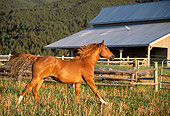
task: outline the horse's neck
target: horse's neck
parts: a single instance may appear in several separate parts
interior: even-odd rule
[[[99,53],[99,49],[95,51],[90,55],[86,57],[85,56],[85,61],[89,63],[94,66],[95,66],[95,65],[100,57]]]

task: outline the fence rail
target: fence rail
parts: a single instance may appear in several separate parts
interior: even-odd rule
[[[9,57],[10,59],[11,54],[7,55],[0,55],[0,61],[8,61]]]
[[[116,64],[125,65],[133,64],[133,69],[127,70],[109,69],[95,69],[94,73],[96,74],[94,79],[97,80],[106,80],[104,81],[113,80],[114,82],[114,84],[110,83],[95,83],[96,85],[113,86],[127,86],[132,88],[133,86],[140,85],[154,85],[155,87],[155,91],[158,91],[158,63],[155,63],[155,68],[149,69],[138,69],[138,65],[141,63],[142,65],[145,64],[147,65],[146,60],[147,62],[147,58],[115,58],[114,61],[110,61],[104,58],[100,58],[98,62],[99,63],[107,63],[108,65],[112,64]],[[154,77],[145,78],[141,77],[137,77],[139,76],[141,72],[145,72],[143,71],[147,72],[154,71]],[[25,72],[22,72],[23,71],[19,72],[19,76],[20,75],[19,79],[32,79],[29,77],[23,77],[24,74],[31,74],[33,73],[29,71]],[[129,76],[128,78],[122,77],[113,77],[112,78],[113,74],[117,74],[115,73],[121,73],[128,74]],[[145,80],[149,79],[155,81],[152,83],[140,83],[137,81],[142,79],[146,79]],[[2,59],[1,61],[7,62],[10,56],[11,55],[0,55],[1,58],[0,59]],[[10,75],[10,73],[3,72],[3,69],[7,69],[7,67],[3,66],[1,66],[0,69],[1,73],[0,74],[3,75]],[[69,60],[75,57],[67,57],[61,56],[63,57],[56,57],[63,60]],[[115,81],[115,80],[120,81],[128,81],[128,83],[126,84],[117,84]],[[47,79],[44,81],[54,81],[51,79]],[[107,74],[109,76],[103,76],[103,74]],[[0,78],[1,80],[6,78]],[[12,79],[10,78],[9,78],[5,80]],[[101,76],[98,75],[100,74]],[[112,76],[110,76],[111,74]]]
[[[147,58],[132,58],[126,57],[128,58],[115,58],[114,61],[110,61],[110,60],[105,58],[101,58],[96,62],[99,63],[104,63],[109,65],[112,64],[128,65],[131,65],[135,59],[136,60],[137,60],[140,66],[141,65],[147,66]],[[0,55],[0,61],[4,62],[8,61],[9,57],[10,59],[11,54],[7,55]],[[68,57],[63,56],[59,57],[55,57],[63,60],[69,60],[75,58],[73,57]]]
[[[162,63],[161,70],[160,83],[160,89],[163,89],[170,90],[170,81],[169,83],[166,79],[165,81],[165,78],[170,78],[170,74],[165,74],[165,70],[170,70],[170,68],[168,67],[166,67],[164,66],[165,62],[170,62],[170,60],[163,60]],[[169,85],[169,87],[164,87],[165,83],[167,85]]]
[[[155,91],[158,91],[158,83],[159,85],[158,80],[158,64],[159,63],[155,62],[155,66],[154,68],[142,69],[137,69],[137,65],[134,64],[138,64],[136,63],[132,63],[135,65],[133,65],[133,69],[127,70],[110,69],[95,69],[95,74],[111,74],[120,73],[129,74],[129,75],[128,79],[127,77],[115,77],[99,76],[95,77],[96,79],[105,80],[117,80],[128,81],[131,83],[127,84],[122,84],[122,86],[128,86],[143,85],[148,85],[155,86]],[[143,77],[139,76],[140,73],[144,71],[154,71],[154,76],[152,77]],[[142,79],[145,80],[153,80],[153,82],[151,83],[145,83],[139,82],[137,81]],[[121,84],[120,84],[116,86],[121,86]],[[101,85],[103,85],[102,83]]]
[[[112,86],[127,86],[131,88],[137,85],[151,85],[155,86],[155,91],[158,91],[158,63],[155,63],[155,68],[141,69],[137,69],[137,63],[133,63],[133,69],[127,70],[109,69],[111,68],[107,69],[98,68],[94,70],[95,75],[94,79],[97,81],[102,81],[102,83],[94,83],[97,85]],[[22,72],[21,70],[19,73],[19,78],[17,79],[31,79],[31,78],[27,76],[33,73],[30,71]],[[154,76],[152,77],[147,78],[147,77],[144,78],[138,75],[144,71],[154,71]],[[155,81],[151,83],[142,83],[137,81],[142,79],[146,79],[145,80],[149,79]],[[116,73],[122,73],[130,75],[127,77],[112,77],[116,75]],[[1,72],[0,74],[3,75],[11,75],[11,73],[9,72]],[[128,82],[124,84],[119,84],[115,82],[117,81],[124,81]],[[0,78],[2,80],[16,80],[13,78]],[[44,80],[47,81],[53,81],[55,80],[49,79]],[[109,83],[110,80],[114,81],[114,85],[113,83]],[[102,79],[103,80],[107,83],[103,83]],[[3,68],[6,68],[4,65]],[[22,76],[25,75],[26,77]]]

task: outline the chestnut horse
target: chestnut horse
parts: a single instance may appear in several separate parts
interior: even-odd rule
[[[35,99],[39,104],[39,99],[37,95],[37,93],[43,82],[44,78],[51,78],[57,81],[64,83],[75,83],[76,102],[80,102],[78,100],[79,92],[79,88],[82,82],[84,82],[88,85],[89,85],[92,90],[102,103],[107,104],[100,96],[95,86],[94,79],[94,67],[99,58],[102,57],[109,59],[113,59],[115,57],[114,56],[111,52],[104,44],[104,40],[103,39],[102,43],[89,44],[83,48],[80,48],[78,54],[79,52],[80,56],[78,56],[73,59],[68,61],[64,61],[59,59],[52,56],[39,57],[34,55],[28,54],[16,53],[18,54],[13,55],[9,61],[9,63],[11,66],[12,72],[17,73],[18,73],[20,69],[24,69],[21,67],[26,67],[30,66],[31,63],[32,65],[32,79],[25,88],[18,100],[17,106],[20,103],[26,93],[33,87],[32,91]]]

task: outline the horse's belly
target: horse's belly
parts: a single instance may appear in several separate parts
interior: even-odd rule
[[[74,83],[79,82],[83,79],[80,78],[82,78],[80,73],[77,71],[73,71],[63,70],[59,75],[57,78],[60,82],[67,83]]]
[[[60,82],[67,83],[77,83],[81,81],[81,78],[80,80],[81,77],[77,78],[76,76],[76,78],[67,76],[68,77],[63,76],[59,76],[58,78],[57,76],[57,80]]]

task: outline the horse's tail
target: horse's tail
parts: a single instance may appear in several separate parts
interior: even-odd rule
[[[36,61],[38,57],[39,56],[37,56],[30,54],[17,53],[15,54],[14,55],[10,57],[9,61],[7,63],[7,67],[8,65],[10,72],[11,70],[12,75],[16,76],[17,78],[20,70],[24,72],[24,71],[28,70],[33,63],[36,62]]]

